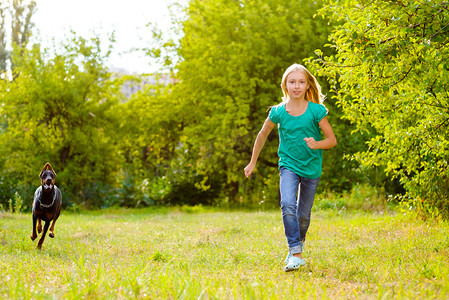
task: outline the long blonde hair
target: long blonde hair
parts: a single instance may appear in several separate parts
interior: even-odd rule
[[[309,85],[309,89],[307,89],[305,96],[305,100],[313,102],[319,104],[323,104],[324,100],[325,100],[326,96],[321,93],[321,87],[314,76],[306,69],[303,65],[295,63],[286,69],[283,75],[281,83],[281,87],[283,92],[284,97],[282,97],[283,102],[287,102],[289,99],[289,97],[286,85],[287,78],[289,74],[295,71],[299,71],[306,75],[307,80]]]

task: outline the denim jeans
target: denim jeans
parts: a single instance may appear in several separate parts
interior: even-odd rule
[[[302,253],[303,245],[310,222],[312,208],[315,194],[320,178],[312,179],[302,177],[284,167],[280,167],[280,182],[281,204],[282,215],[285,233],[287,240],[290,254]],[[298,188],[299,190],[299,197],[298,194]]]

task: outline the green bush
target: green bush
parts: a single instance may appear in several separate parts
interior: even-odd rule
[[[204,177],[200,176],[184,178],[179,181],[172,182],[170,189],[166,196],[162,199],[162,203],[166,205],[189,205],[193,206],[198,205],[213,205],[217,203],[221,195],[221,182],[216,179],[208,178],[208,189],[205,189],[200,186],[203,182]]]
[[[375,187],[365,184],[355,184],[350,191],[345,191],[341,193],[335,193],[317,194],[315,202],[314,209],[319,210],[326,210],[330,209],[337,210],[349,210],[374,211],[372,212],[384,211],[387,207],[387,198],[384,189]]]

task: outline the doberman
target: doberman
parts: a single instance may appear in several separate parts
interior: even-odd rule
[[[41,186],[36,189],[32,209],[33,228],[31,238],[33,241],[38,237],[37,232],[42,234],[38,242],[37,248],[41,249],[43,243],[51,222],[52,220],[49,236],[53,239],[55,235],[53,231],[54,229],[55,223],[59,216],[62,202],[62,194],[55,184],[55,180],[56,174],[49,163],[46,163],[39,176],[41,179]],[[42,226],[41,221],[46,221],[42,233]]]

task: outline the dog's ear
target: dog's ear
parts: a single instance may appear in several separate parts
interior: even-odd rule
[[[43,173],[47,170],[47,165],[48,167],[49,163],[46,163],[43,168],[39,175],[40,179],[41,178]]]
[[[53,173],[56,178],[56,174],[53,169],[50,163],[45,164],[48,165],[48,169],[53,172]]]
[[[41,177],[43,173],[47,170],[48,170],[52,171],[56,178],[56,174],[52,168],[50,164],[50,163],[47,162],[44,166],[42,170],[39,175],[39,177]]]

